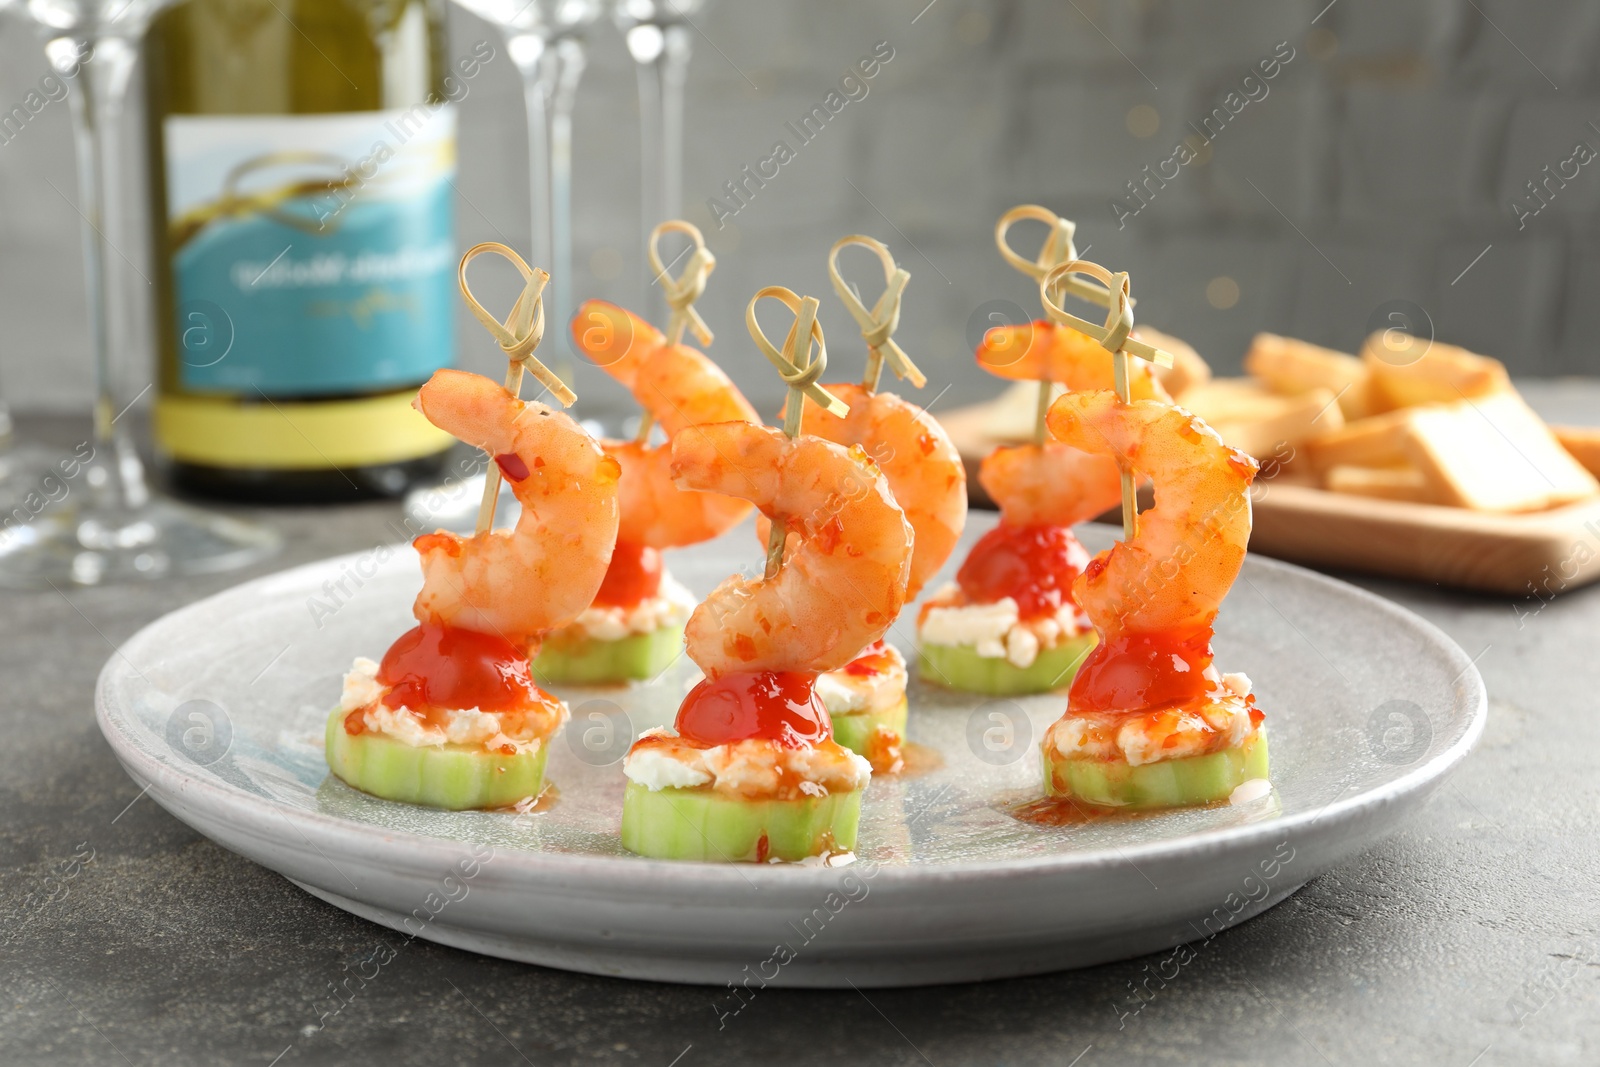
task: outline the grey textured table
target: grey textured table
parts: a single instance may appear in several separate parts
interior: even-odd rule
[[[0,669],[6,742],[0,749],[0,1063],[275,1064],[609,1063],[688,1067],[717,1063],[1081,1064],[1511,1064],[1600,1062],[1600,792],[1595,760],[1600,750],[1600,587],[1522,604],[1428,587],[1354,579],[1428,617],[1478,659],[1492,698],[1490,725],[1477,751],[1414,823],[1373,851],[1316,880],[1262,917],[1221,935],[1171,983],[1148,982],[1154,992],[1136,1016],[1121,1016],[1155,957],[1049,976],[968,986],[858,992],[766,991],[719,1031],[714,990],[601,979],[493,960],[417,941],[319,1030],[314,1027],[334,984],[395,935],[315,900],[276,875],[209,843],[137,793],[97,731],[91,705],[95,676],[114,645],[160,614],[240,580],[238,575],[153,586],[0,595]],[[286,550],[255,574],[392,539],[396,505],[251,512],[284,530]],[[1548,383],[1527,390],[1550,418],[1600,423],[1600,384]]]

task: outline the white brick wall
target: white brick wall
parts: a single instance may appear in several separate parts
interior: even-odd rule
[[[1500,0],[1337,0],[1160,0],[936,0],[748,0],[721,0],[700,21],[692,79],[685,215],[712,227],[704,202],[745,163],[753,163],[879,39],[896,48],[864,100],[853,102],[725,228],[708,232],[720,262],[702,309],[720,335],[715,351],[767,410],[776,402],[775,380],[744,337],[742,305],[759,285],[784,284],[819,295],[841,375],[858,373],[860,341],[825,283],[824,256],[834,238],[858,229],[886,240],[913,275],[899,336],[952,404],[1000,387],[971,364],[966,322],[980,303],[997,298],[1036,308],[1030,284],[1000,263],[989,236],[996,215],[1018,200],[1037,200],[1077,219],[1093,258],[1133,272],[1142,318],[1186,336],[1223,371],[1233,370],[1252,332],[1266,328],[1353,349],[1375,307],[1396,298],[1426,307],[1441,337],[1498,355],[1523,374],[1598,373],[1600,161],[1585,167],[1521,233],[1507,202],[1581,138],[1600,149],[1600,75],[1600,5],[1580,0],[1531,4]],[[12,143],[0,145],[0,377],[21,404],[68,407],[83,402],[87,364],[74,210],[50,185],[74,197],[66,107],[53,104]],[[597,26],[577,119],[577,293],[639,303],[636,108],[631,68],[614,29]],[[462,243],[494,237],[525,245],[528,222],[519,86],[503,55],[476,81],[463,118]],[[1209,160],[1187,167],[1118,232],[1109,204],[1146,165],[1156,163],[1282,39],[1297,49],[1262,101],[1249,103],[1214,142]],[[44,71],[33,42],[18,26],[0,32],[0,102],[7,110]],[[1241,299],[1229,310],[1209,305],[1205,285],[1220,274],[1237,280]],[[1140,103],[1157,109],[1160,129],[1142,138],[1128,131],[1128,111]],[[464,320],[469,365],[489,370],[494,349]],[[459,13],[451,17],[460,49],[486,32]],[[621,403],[591,372],[580,380],[600,402]],[[488,300],[509,300],[509,278],[484,281]],[[602,279],[590,269],[620,255],[623,269]]]

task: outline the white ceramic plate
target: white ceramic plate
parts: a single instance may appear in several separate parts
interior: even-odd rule
[[[1248,672],[1268,718],[1275,790],[1259,802],[1052,828],[1017,820],[1013,808],[1039,793],[1038,736],[1064,709],[1062,696],[993,701],[938,690],[912,677],[910,738],[937,752],[944,765],[916,776],[874,779],[865,800],[856,865],[837,868],[676,863],[641,859],[620,850],[621,754],[638,730],[669,721],[696,670],[683,658],[654,687],[565,691],[574,719],[554,742],[548,772],[561,797],[544,813],[443,812],[376,800],[329,778],[321,750],[322,727],[354,655],[379,656],[406,626],[420,575],[409,547],[387,546],[250,582],[172,613],[136,634],[105,666],[96,694],[100,726],[127,770],[164,807],[208,837],[355,914],[459,948],[573,970],[667,981],[825,986],[926,984],[1036,973],[1129,957],[1200,938],[1254,915],[1390,831],[1436,789],[1477,740],[1486,718],[1486,692],[1468,657],[1436,628],[1380,598],[1297,567],[1251,557],[1218,622],[1218,667]],[[669,568],[701,596],[738,564],[759,567],[761,551],[747,525],[720,540],[672,555]],[[908,609],[890,637],[909,653],[915,614]],[[994,519],[975,513],[956,561]],[[1092,550],[1109,545],[1112,530],[1086,526],[1082,535]]]

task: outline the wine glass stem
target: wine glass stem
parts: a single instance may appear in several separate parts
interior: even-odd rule
[[[79,90],[70,94],[82,220],[81,231],[91,346],[91,381],[94,394],[93,429],[96,453],[109,459],[110,484],[99,487],[109,501],[129,509],[141,507],[148,499],[143,469],[128,433],[116,425],[121,413],[118,408],[117,351],[128,336],[120,320],[121,300],[108,270],[108,249],[117,254],[114,236],[121,233],[121,213],[116,191],[106,179],[106,162],[119,160],[119,126],[122,101],[127,91],[135,55],[129,45],[121,40],[76,38],[70,43],[82,60],[77,77]]]
[[[572,201],[572,119],[576,90],[586,64],[586,45],[577,37],[568,37],[558,42],[554,50],[557,67],[550,112],[550,132],[549,185],[551,193],[551,227],[553,320],[564,330],[572,313],[573,270]]]
[[[689,30],[682,25],[662,26],[662,48],[652,59],[638,62],[637,69],[641,123],[641,210],[645,243],[656,224],[678,216],[682,209],[682,181],[684,146],[684,86],[691,54]],[[644,281],[646,315],[656,322],[664,316],[664,300],[657,280],[645,266]]]
[[[668,28],[665,36],[666,46],[663,51],[661,81],[661,138],[662,160],[661,191],[662,218],[657,221],[678,217],[682,211],[682,194],[684,151],[684,89],[690,57],[690,37],[687,29],[681,25]]]
[[[649,236],[657,223],[664,218],[665,210],[662,192],[664,157],[662,146],[662,82],[661,59],[638,62],[636,70],[640,110],[641,184],[641,200],[642,246],[648,246]],[[663,322],[664,301],[647,262],[641,262],[642,312],[650,322]]]
[[[517,64],[523,81],[529,160],[531,255],[534,265],[551,264],[551,227],[549,172],[550,146],[548,111],[550,93],[549,89],[548,52],[541,47],[537,57]]]

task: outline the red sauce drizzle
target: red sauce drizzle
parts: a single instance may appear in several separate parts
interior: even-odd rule
[[[618,542],[599,590],[593,599],[596,605],[630,608],[658,594],[663,571],[661,550],[649,546]]]
[[[442,551],[452,557],[459,557],[461,552],[462,538],[454,534],[441,531],[419,535],[413,541],[413,546],[421,555],[436,550]]]
[[[551,699],[533,683],[528,655],[500,636],[447,626],[424,624],[405,633],[389,648],[380,665],[377,680],[389,689],[381,701],[390,708],[407,707],[429,722],[433,712],[476,707],[487,712],[515,711],[542,704]]]
[[[520,456],[514,453],[497,454],[493,459],[505,477],[515,482],[520,482],[528,477],[529,471],[527,464]]]
[[[1211,629],[1207,627],[1188,634],[1125,634],[1102,639],[1083,663],[1069,692],[1069,708],[1075,712],[1131,711],[1192,701],[1203,696],[1211,686],[1203,674],[1212,662]]]
[[[990,603],[1009,596],[1017,601],[1020,618],[1028,619],[1055,614],[1062,606],[1072,603],[1072,583],[1090,562],[1090,556],[1068,527],[1052,525],[1013,525],[1002,522],[977,541],[958,573],[956,581],[971,602]]]
[[[815,672],[761,672],[732,673],[702,681],[687,695],[677,714],[676,727],[681,737],[709,746],[756,738],[770,740],[785,748],[805,748],[831,738],[831,719],[814,692]]]
[[[841,669],[846,673],[853,676],[870,676],[890,669],[894,661],[885,642],[881,639],[864,649],[859,656]]]

